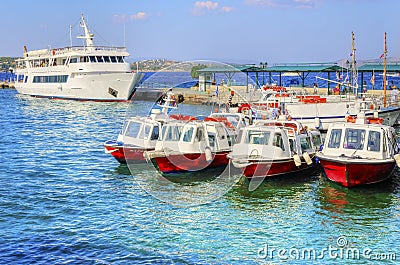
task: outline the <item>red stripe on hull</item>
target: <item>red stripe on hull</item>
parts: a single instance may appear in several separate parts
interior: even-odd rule
[[[199,171],[208,169],[218,167],[226,166],[229,162],[226,156],[230,152],[223,152],[221,153],[213,154],[213,160],[209,162],[205,159],[205,154],[188,154],[172,155],[161,157],[156,157],[151,160],[154,165],[160,172],[168,174],[169,173],[180,173],[194,171]]]
[[[325,160],[320,158],[319,160],[324,170],[327,177],[332,181],[336,182],[341,185],[345,187],[353,187],[359,185],[370,184],[382,181],[390,177],[395,167],[395,161],[388,162],[365,164],[367,163],[343,163],[329,160]]]
[[[287,174],[296,173],[311,168],[314,164],[308,165],[303,161],[300,167],[296,166],[292,158],[291,160],[283,161],[260,162],[256,162],[244,168],[243,173],[247,178],[264,177],[270,177]]]
[[[146,162],[146,161],[143,155],[144,152],[153,150],[155,149],[142,149],[125,147],[121,147],[105,146],[106,150],[112,152],[110,151],[114,151],[110,154],[119,162],[124,164],[129,163],[142,163]]]

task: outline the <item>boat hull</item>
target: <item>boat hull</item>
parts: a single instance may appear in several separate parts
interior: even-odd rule
[[[319,161],[323,168],[326,175],[328,179],[341,185],[345,187],[352,187],[360,185],[370,184],[380,182],[390,177],[394,170],[396,165],[394,160],[374,161],[369,162],[364,160],[352,159],[354,161],[346,160],[341,160],[327,159],[319,156]]]
[[[66,83],[30,83],[16,82],[15,87],[18,93],[35,97],[43,98],[58,99],[85,101],[119,102],[122,102],[131,100],[135,92],[136,86],[142,77],[141,73],[105,73],[89,74],[76,78],[69,78]]]
[[[172,174],[190,172],[197,172],[219,167],[227,166],[229,162],[227,155],[230,152],[220,152],[213,154],[213,159],[208,162],[204,153],[178,154],[174,154],[163,156],[159,156],[151,158],[151,161],[158,171],[164,174]]]
[[[249,161],[249,165],[245,166],[242,170],[243,175],[247,178],[268,178],[278,176],[288,175],[293,174],[300,173],[303,171],[313,168],[314,164],[309,165],[303,161],[300,166],[296,166],[293,159],[287,159],[285,160],[259,161]]]
[[[318,127],[319,130],[326,131],[328,130],[330,124],[341,122],[345,121],[347,115],[346,110],[345,103],[334,103],[312,104],[288,104],[287,108],[292,118],[300,122],[305,126],[310,128],[314,128]],[[378,117],[383,118],[385,124],[392,126],[396,124],[400,116],[400,107],[389,107],[378,110]],[[364,113],[366,117],[374,117],[374,110],[368,110]],[[315,115],[309,114],[316,112],[317,109],[320,115]],[[357,113],[350,113],[351,115],[356,116]],[[338,112],[338,109],[342,111],[342,113]]]
[[[122,164],[126,164],[145,163],[146,161],[143,155],[145,151],[151,151],[155,149],[153,148],[147,148],[135,146],[124,146],[122,142],[113,141],[109,141],[104,144],[105,152],[106,153],[111,154],[118,162]]]

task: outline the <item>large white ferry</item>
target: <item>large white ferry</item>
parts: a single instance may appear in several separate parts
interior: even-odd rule
[[[107,101],[127,101],[131,99],[135,91],[135,87],[142,77],[141,73],[133,73],[125,59],[129,54],[124,47],[116,47],[94,46],[93,40],[94,34],[90,32],[82,14],[80,25],[83,29],[85,35],[77,37],[84,39],[86,45],[82,46],[73,46],[62,48],[28,51],[24,46],[24,57],[17,60],[17,67],[15,70],[16,77],[15,88],[19,93],[33,96],[60,99],[84,100]]]

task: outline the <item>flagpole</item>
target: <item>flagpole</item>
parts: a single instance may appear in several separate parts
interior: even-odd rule
[[[386,103],[387,99],[386,94],[386,68],[387,58],[386,60],[387,55],[386,32],[384,34],[384,63],[383,76],[383,80],[384,84],[383,82],[384,92],[384,107],[386,107]]]

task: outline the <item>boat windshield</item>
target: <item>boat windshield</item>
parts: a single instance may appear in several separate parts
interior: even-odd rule
[[[271,133],[272,132],[267,131],[249,130],[247,133],[245,141],[245,143],[254,144],[264,145],[268,145]]]
[[[322,142],[321,136],[316,134],[311,134],[312,136],[312,143],[314,148],[319,148],[321,146]]]
[[[311,144],[310,138],[308,137],[303,137],[301,138],[300,139],[300,143],[302,151],[310,150],[312,149]]]
[[[165,142],[166,141],[179,141],[182,132],[183,126],[184,125],[173,124],[175,125],[164,125],[162,128],[162,136]]]
[[[138,137],[140,139],[148,139],[151,131],[151,125],[147,124],[143,124],[142,129],[141,129],[139,134]]]
[[[369,131],[368,140],[367,150],[370,151],[380,152],[380,145],[381,133],[377,131]]]
[[[195,128],[192,126],[188,127],[186,127],[184,128],[183,137],[183,142],[191,142],[194,134]]]
[[[342,132],[342,130],[340,129],[332,129],[329,140],[328,144],[328,148],[338,148],[340,147],[340,143]]]
[[[137,137],[140,130],[142,124],[141,122],[131,121],[128,125],[126,130],[125,135],[131,137],[135,138]]]
[[[353,149],[362,150],[364,145],[364,141],[366,132],[364,129],[357,129],[347,128],[345,131],[345,136],[343,144],[343,148],[348,149]]]

